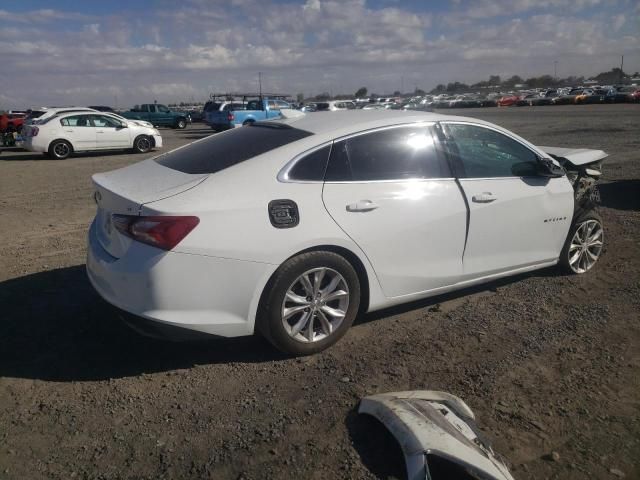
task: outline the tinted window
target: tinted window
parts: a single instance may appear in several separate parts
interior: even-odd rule
[[[216,111],[220,109],[221,103],[217,102],[207,101],[203,109],[203,111],[207,112],[210,111]]]
[[[313,181],[323,181],[328,160],[331,149],[330,144],[309,154],[297,161],[293,167],[288,171],[288,180]]]
[[[156,162],[162,165],[182,172],[191,174],[214,173],[254,157],[312,135],[312,133],[302,130],[293,128],[288,125],[256,122],[255,124],[212,136],[157,158]]]
[[[458,152],[453,152],[459,161],[464,171],[462,176],[469,178],[483,178],[525,176],[535,175],[537,171],[538,159],[535,153],[520,143],[496,131],[477,126],[449,124],[447,128],[448,134],[455,141],[453,146]]]
[[[430,129],[426,127],[403,127],[378,131],[353,137],[334,144],[326,176],[326,181],[356,181],[399,180],[417,178],[443,178],[451,176],[448,167],[442,158],[437,154]]]

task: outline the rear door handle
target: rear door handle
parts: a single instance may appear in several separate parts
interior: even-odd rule
[[[374,210],[380,207],[375,203],[369,200],[361,200],[354,203],[348,204],[345,209],[350,212],[366,212]]]
[[[490,192],[484,192],[481,194],[475,195],[472,197],[472,201],[476,203],[489,203],[494,201],[498,198]]]

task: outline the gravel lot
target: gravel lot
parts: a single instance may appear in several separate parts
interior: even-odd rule
[[[302,359],[282,358],[260,337],[185,344],[166,343],[141,337],[120,323],[90,287],[84,273],[85,235],[94,210],[89,176],[143,159],[143,155],[108,154],[54,161],[28,153],[2,153],[0,165],[0,479],[138,478],[261,479],[404,478],[398,449],[374,421],[355,415],[358,399],[370,393],[412,389],[439,389],[459,395],[471,406],[496,450],[507,458],[517,479],[640,478],[640,104],[459,110],[454,113],[485,119],[509,128],[537,144],[605,149],[610,154],[601,188],[607,247],[599,266],[585,277],[566,276],[549,269],[362,317],[340,343],[325,353]],[[184,131],[162,130],[169,149],[211,133],[197,124]]]

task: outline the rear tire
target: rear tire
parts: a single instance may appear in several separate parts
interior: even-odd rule
[[[242,126],[246,126],[250,125],[254,123],[254,120],[247,120],[243,122]]]
[[[576,214],[568,235],[560,255],[559,265],[566,273],[579,274],[586,273],[592,269],[602,255],[604,243],[604,230],[602,218],[594,209],[589,210],[584,210]]]
[[[68,158],[73,152],[73,149],[70,143],[65,140],[54,140],[50,145],[48,151],[49,156],[54,159],[61,160]]]
[[[279,350],[287,354],[298,356],[314,354],[326,349],[338,341],[346,332],[353,322],[358,312],[361,294],[358,275],[350,263],[343,257],[335,253],[326,251],[318,251],[301,254],[288,260],[276,271],[265,291],[257,319],[257,326],[260,332]]]
[[[139,135],[134,141],[133,146],[133,150],[137,153],[145,153],[149,152],[152,148],[152,141],[148,136],[144,135]]]

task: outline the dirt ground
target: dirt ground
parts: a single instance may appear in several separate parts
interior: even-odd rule
[[[0,154],[0,479],[142,479],[335,479],[404,478],[400,452],[376,422],[356,415],[358,400],[366,394],[413,389],[436,389],[455,393],[470,405],[495,449],[507,458],[516,479],[640,479],[640,104],[459,110],[455,113],[486,119],[510,129],[539,145],[599,148],[609,152],[601,191],[607,250],[595,270],[584,276],[565,276],[552,268],[362,317],[339,344],[320,355],[299,359],[283,358],[259,337],[186,344],[169,343],[143,338],[122,324],[91,288],[84,273],[85,235],[94,212],[90,175],[129,164],[145,156],[118,154],[92,155],[57,162],[24,152]],[[168,148],[211,133],[197,124],[184,131],[162,130]]]

